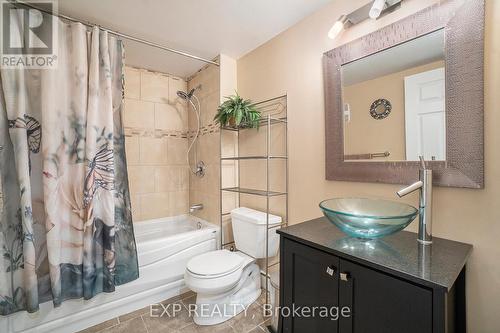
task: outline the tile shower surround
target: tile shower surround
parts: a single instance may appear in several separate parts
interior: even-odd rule
[[[187,82],[187,90],[200,87],[195,93],[199,100],[201,105],[201,112],[200,119],[201,123],[200,136],[196,144],[197,148],[197,160],[205,163],[206,167],[205,176],[201,178],[191,173],[189,179],[189,196],[191,204],[202,203],[205,209],[194,212],[194,215],[215,224],[219,224],[220,214],[219,194],[220,182],[220,130],[213,120],[220,102],[220,75],[219,68],[211,65],[207,65],[190,77]],[[196,121],[197,117],[189,105],[188,122],[188,135],[191,139],[196,132],[197,125]],[[194,156],[192,153],[191,160],[194,164]]]
[[[132,206],[132,211],[135,222],[150,219],[184,214],[188,212],[189,200],[189,171],[187,167],[186,157],[188,140],[188,119],[186,103],[176,96],[177,90],[187,90],[187,85],[185,80],[166,74],[129,67],[125,68],[125,76],[124,123],[125,128],[127,160]]]
[[[204,202],[205,209],[196,215],[214,223],[218,222],[219,162],[218,158],[219,144],[219,128],[212,120],[219,103],[219,68],[205,67],[189,78],[187,82],[181,78],[166,74],[126,66],[125,75],[125,96],[124,121],[126,140],[127,160],[134,221],[171,216],[188,213],[189,203]],[[202,88],[195,94],[200,98],[202,126],[198,143],[198,159],[207,162],[207,174],[202,178],[196,179],[190,174],[186,159],[188,145],[196,132],[196,118],[192,110],[188,108],[188,103],[179,98],[176,93],[179,90],[186,91],[201,84]]]

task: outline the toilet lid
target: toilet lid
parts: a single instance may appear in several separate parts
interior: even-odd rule
[[[198,275],[221,275],[230,273],[241,267],[244,260],[244,258],[236,253],[225,250],[218,250],[199,255],[191,259],[187,264],[187,269],[191,272]]]

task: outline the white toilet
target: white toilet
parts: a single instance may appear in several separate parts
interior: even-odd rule
[[[261,279],[259,266],[255,262],[256,258],[263,258],[265,254],[266,220],[266,214],[249,208],[241,207],[231,211],[233,233],[236,247],[239,251],[233,252],[226,250],[218,250],[205,253],[192,258],[187,265],[184,277],[187,288],[197,293],[196,302],[196,307],[192,313],[194,322],[199,325],[213,325],[226,321],[244,310],[260,296],[261,290]],[[269,256],[276,256],[279,246],[279,237],[272,228],[269,232]],[[281,224],[281,217],[269,214],[269,225]]]

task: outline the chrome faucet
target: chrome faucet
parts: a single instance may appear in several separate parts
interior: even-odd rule
[[[189,212],[192,213],[195,211],[202,210],[204,208],[203,204],[199,203],[201,204],[194,204],[189,208]]]
[[[423,156],[419,156],[421,164],[421,168],[419,171],[419,180],[416,182],[397,192],[398,197],[402,197],[419,189],[419,217],[418,242],[425,245],[428,245],[432,243],[432,170],[427,168]]]

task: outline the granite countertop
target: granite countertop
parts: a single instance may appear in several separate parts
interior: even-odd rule
[[[277,230],[282,236],[319,249],[340,257],[349,260],[413,281],[432,288],[443,288],[449,291],[460,273],[472,251],[472,245],[440,238],[434,237],[432,245],[424,246],[417,243],[417,233],[404,231],[376,240],[365,241],[350,237],[343,233],[324,217],[312,220]]]

